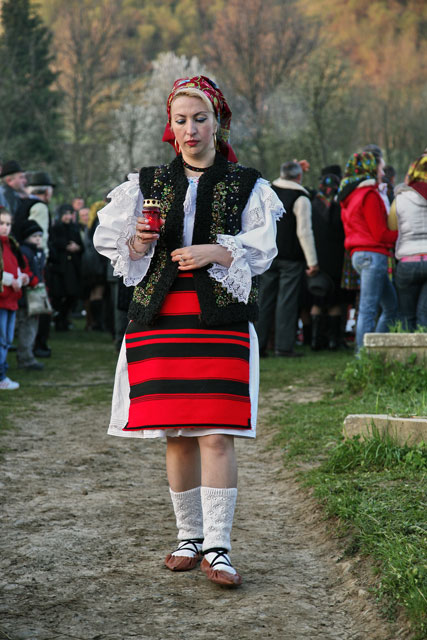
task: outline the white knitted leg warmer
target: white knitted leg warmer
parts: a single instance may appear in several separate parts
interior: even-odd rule
[[[203,551],[213,548],[222,548],[231,551],[231,545],[230,536],[233,522],[237,493],[237,488],[221,488],[201,487],[201,501],[203,513],[203,528],[204,534]],[[228,571],[232,573],[236,573],[235,569],[223,563],[216,565],[217,569]],[[208,562],[212,562],[217,555],[213,552],[205,555]]]
[[[203,539],[203,518],[200,487],[181,492],[175,492],[170,489],[170,493],[173,505],[178,531],[178,540],[198,539]],[[182,550],[178,550],[172,554],[174,555],[190,557],[195,554],[187,548]],[[197,543],[197,548],[203,545]]]

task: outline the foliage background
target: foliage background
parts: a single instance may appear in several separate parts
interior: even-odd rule
[[[78,192],[90,200],[102,197],[130,170],[139,166],[172,159],[173,149],[159,143],[165,120],[164,102],[175,77],[202,72],[214,77],[223,89],[233,109],[232,141],[241,162],[259,168],[269,180],[277,176],[280,164],[287,159],[307,157],[312,166],[306,182],[315,187],[321,167],[333,163],[344,165],[349,154],[372,141],[384,148],[387,162],[394,165],[401,181],[410,162],[420,155],[427,143],[424,111],[427,97],[427,4],[414,0],[212,0],[3,0],[3,10],[12,3],[15,11],[31,10],[47,30],[45,41],[50,47],[41,64],[47,64],[52,77],[43,121],[50,145],[33,132],[34,115],[28,105],[28,135],[22,121],[22,100],[30,83],[36,96],[35,70],[1,85],[0,160],[15,157],[29,169],[48,168],[55,174],[61,197],[66,198]],[[4,80],[10,76],[11,40],[0,58],[0,77]],[[7,45],[3,19],[0,50]],[[19,50],[26,48],[28,38],[21,39]]]

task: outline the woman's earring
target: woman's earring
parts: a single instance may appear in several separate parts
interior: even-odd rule
[[[178,154],[181,152],[178,141],[175,138],[174,143],[174,147],[176,151],[177,155]]]
[[[218,149],[218,145],[217,136],[216,130],[213,134],[214,148],[217,149]]]

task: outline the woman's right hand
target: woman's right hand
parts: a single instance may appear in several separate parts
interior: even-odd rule
[[[133,244],[136,251],[141,252],[147,249],[147,245],[159,238],[159,234],[155,232],[149,231],[150,227],[146,218],[142,216],[137,219],[136,226],[136,233],[134,237]],[[162,227],[164,224],[164,222],[161,218],[160,223]]]

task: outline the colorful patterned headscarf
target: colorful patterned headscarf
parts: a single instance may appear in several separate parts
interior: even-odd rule
[[[410,165],[407,175],[407,181],[410,186],[412,182],[427,182],[427,151],[425,151],[417,160]]]
[[[229,160],[233,162],[237,162],[237,158],[230,144],[228,143],[232,113],[221,91],[212,80],[205,76],[196,76],[192,78],[183,78],[176,80],[167,101],[167,108],[168,122],[165,128],[162,140],[169,143],[174,147],[175,137],[170,125],[171,115],[171,105],[174,99],[179,92],[189,88],[201,90],[211,102],[218,122],[217,137],[218,150]]]
[[[369,179],[376,179],[378,165],[375,156],[370,152],[361,152],[352,154],[349,159],[346,165],[343,178],[341,181],[339,189],[339,201],[343,200],[348,194],[362,182]]]

